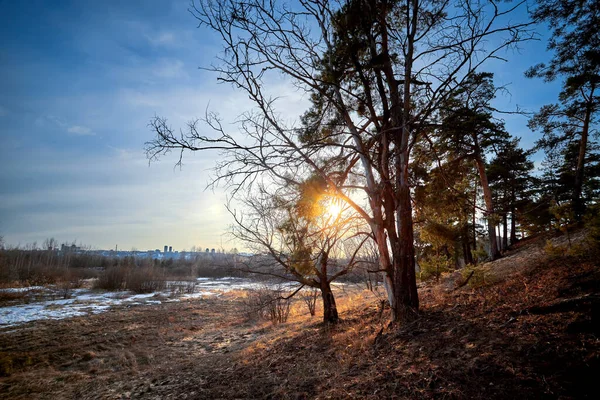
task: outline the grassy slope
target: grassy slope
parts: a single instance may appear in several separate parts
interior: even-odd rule
[[[599,321],[600,269],[593,258],[567,256],[550,259],[540,250],[545,240],[531,239],[502,259],[479,270],[466,286],[453,291],[462,278],[458,273],[438,283],[421,287],[422,311],[418,320],[400,327],[387,327],[375,300],[359,301],[342,312],[343,322],[335,327],[324,326],[305,317],[277,327],[243,324],[235,300],[224,302],[209,301],[116,311],[98,316],[30,325],[18,332],[0,332],[0,357],[14,361],[11,375],[0,379],[0,398],[340,398],[595,398],[595,385],[600,367],[600,325]]]
[[[293,336],[259,347],[249,348],[225,371],[207,376],[208,397],[339,398],[520,398],[595,397],[595,381],[600,370],[600,352],[598,311],[600,290],[600,270],[593,263],[570,257],[547,259],[540,248],[545,241],[533,239],[494,265],[484,265],[488,278],[479,280],[480,287],[474,289],[468,285],[456,291],[445,289],[443,284],[422,288],[422,315],[417,321],[399,328],[381,330],[382,322],[376,306],[364,306],[344,315],[344,322],[335,328],[312,325]]]

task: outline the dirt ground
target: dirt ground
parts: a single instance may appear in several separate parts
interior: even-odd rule
[[[389,327],[376,297],[348,295],[340,300],[342,322],[334,327],[321,324],[318,317],[296,316],[290,322],[276,326],[265,323],[247,322],[241,310],[240,299],[233,296],[114,310],[103,314],[58,321],[43,321],[0,330],[0,398],[21,399],[184,399],[285,398],[289,399],[406,398],[506,399],[519,398],[597,398],[597,381],[600,362],[600,269],[595,261],[575,257],[536,257],[535,262],[511,267],[510,273],[489,281],[477,281],[453,291],[448,282],[456,285],[456,278],[448,277],[443,283],[423,285],[420,290],[422,304],[420,316],[414,322]]]

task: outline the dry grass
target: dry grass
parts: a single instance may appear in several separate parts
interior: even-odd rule
[[[300,298],[292,304],[288,322],[276,325],[263,321],[248,324],[243,316],[243,291],[197,301],[124,309],[90,317],[28,324],[19,329],[0,329],[0,364],[8,369],[0,380],[0,397],[28,399],[43,398],[238,398],[325,399],[436,398],[476,399],[593,397],[595,390],[596,371],[600,368],[600,348],[597,315],[600,284],[600,269],[595,263],[568,258],[540,259],[534,264],[512,266],[513,273],[506,273],[506,265],[498,268],[497,281],[476,287],[465,286],[456,291],[451,276],[439,285],[422,285],[420,289],[422,305],[420,318],[407,325],[388,326],[380,308],[380,296],[356,287],[336,288],[336,298],[342,322],[333,326],[321,323],[319,301],[316,316],[312,318]],[[511,259],[533,259],[531,248]]]

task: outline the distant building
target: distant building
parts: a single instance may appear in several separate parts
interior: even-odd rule
[[[169,246],[169,253],[173,252],[172,251],[172,246]]]
[[[79,251],[82,249],[74,244],[73,244],[69,246],[69,245],[62,244],[61,247],[61,251],[64,252],[74,252]]]
[[[166,244],[164,247],[164,253],[167,253],[168,251],[168,247]]]

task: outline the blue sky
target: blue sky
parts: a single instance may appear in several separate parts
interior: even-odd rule
[[[146,249],[162,248],[165,243],[181,250],[193,246],[231,248],[224,235],[230,222],[224,207],[225,193],[204,190],[218,154],[203,153],[187,156],[183,170],[175,169],[173,158],[166,158],[149,166],[143,153],[144,142],[153,137],[146,124],[155,115],[166,116],[174,127],[203,114],[208,103],[229,121],[251,106],[245,96],[226,85],[217,85],[216,76],[197,67],[210,65],[220,45],[208,31],[198,28],[195,20],[188,12],[189,0],[20,1],[0,0],[0,135],[3,144],[0,149],[0,233],[9,245],[22,245],[52,237],[60,241],[76,241],[99,248]],[[524,70],[545,56],[545,42],[525,44],[521,53],[508,53],[511,63],[490,65],[497,78],[496,84],[508,84],[512,96],[500,99],[499,104],[508,108],[519,106],[532,110],[556,99],[556,86],[523,78]],[[509,132],[523,137],[522,144],[528,148],[537,138],[528,131],[524,116],[507,116]],[[280,82],[274,82],[274,93],[280,87],[284,94],[283,111],[302,110],[309,103]]]

